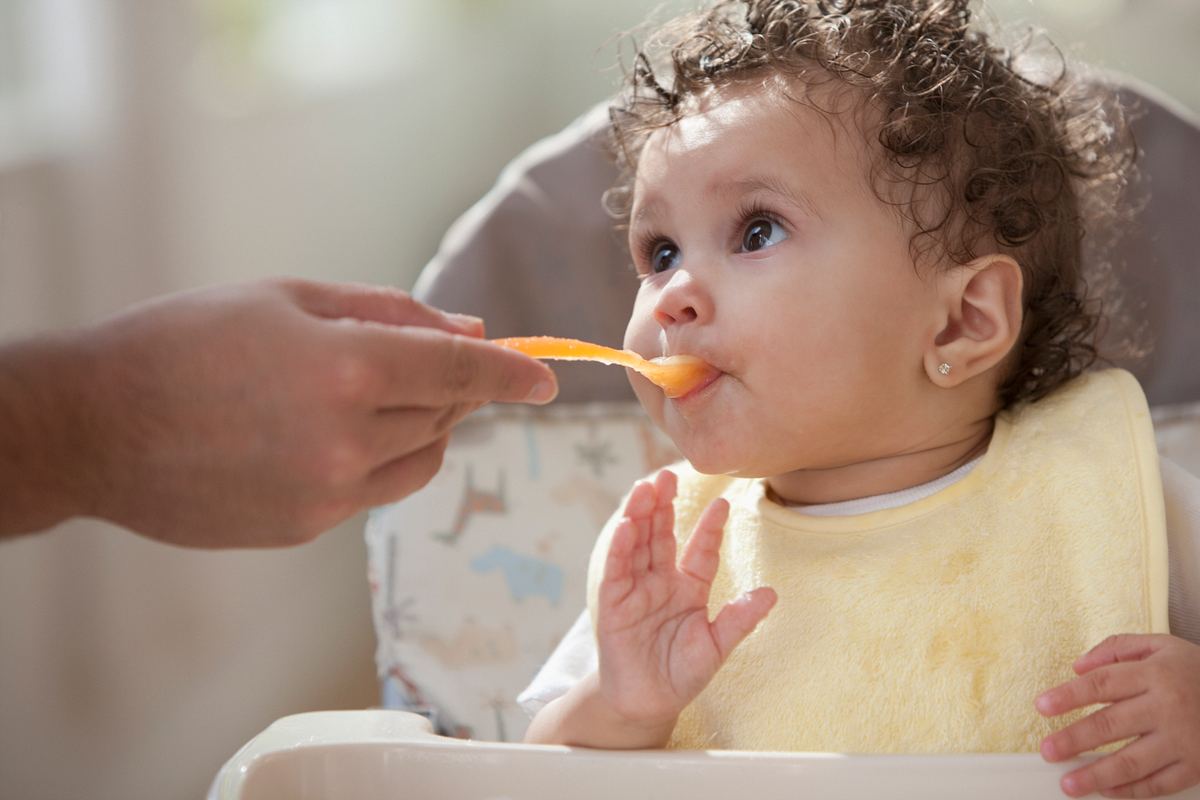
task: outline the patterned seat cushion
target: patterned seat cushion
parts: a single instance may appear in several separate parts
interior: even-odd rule
[[[400,502],[371,511],[366,530],[375,627],[378,635],[377,667],[384,686],[384,706],[426,712],[443,732],[472,738],[505,741],[520,740],[528,721],[514,702],[584,606],[587,561],[596,535],[635,480],[679,458],[675,449],[633,403],[572,405],[539,409],[496,406],[456,427],[441,471],[425,489]]]

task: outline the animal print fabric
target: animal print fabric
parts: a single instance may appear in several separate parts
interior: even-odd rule
[[[514,701],[571,625],[584,603],[587,560],[597,533],[635,480],[680,458],[670,441],[653,427],[635,403],[551,407],[544,410],[496,405],[475,415],[455,429],[440,472],[427,487],[403,501],[371,511],[366,528],[374,622],[378,640],[376,662],[383,689],[383,706],[426,713],[442,733],[481,740],[520,741],[529,720]]]

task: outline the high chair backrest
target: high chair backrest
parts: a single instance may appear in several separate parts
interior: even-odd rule
[[[1139,181],[1130,200],[1142,209],[1130,227],[1122,233],[1111,259],[1117,265],[1128,308],[1148,327],[1150,352],[1141,362],[1126,365],[1141,381],[1152,407],[1200,402],[1200,372],[1194,363],[1200,348],[1200,258],[1192,236],[1200,210],[1200,117],[1151,87],[1122,78],[1122,100],[1134,113],[1133,131],[1139,147]]]
[[[505,168],[493,189],[449,229],[435,258],[424,269],[413,292],[423,300],[439,307],[484,317],[490,337],[529,335],[567,336],[619,348],[637,287],[622,235],[600,205],[602,193],[614,183],[617,173],[602,140],[608,124],[607,103],[594,107],[561,132],[533,145]],[[561,388],[557,403],[633,401],[633,394],[621,369],[555,362]]]
[[[405,501],[373,511],[367,527],[379,667],[385,705],[426,711],[447,732],[484,739],[519,739],[528,723],[513,701],[581,610],[586,563],[596,533],[635,479],[676,458],[674,448],[641,417],[621,369],[587,364],[554,365],[561,383],[560,399],[548,410],[493,406],[456,428],[442,471],[427,488]],[[416,295],[437,306],[484,317],[490,336],[556,334],[619,346],[636,288],[622,240],[599,202],[616,173],[601,143],[608,115],[598,106],[560,133],[533,146],[506,167],[495,188],[453,226],[417,284]],[[1200,349],[1200,269],[1190,237],[1200,199],[1200,125],[1192,116],[1145,88],[1128,85],[1121,91],[1144,110],[1134,128],[1145,154],[1142,165],[1150,195],[1137,225],[1126,234],[1113,258],[1125,266],[1132,306],[1142,308],[1157,347],[1149,359],[1132,367],[1155,405],[1200,401],[1200,374],[1193,362]],[[1177,457],[1200,472],[1200,412],[1174,410],[1162,427]]]

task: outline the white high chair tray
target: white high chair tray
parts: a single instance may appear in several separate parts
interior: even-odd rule
[[[751,796],[758,800],[778,798],[956,800],[966,797],[976,800],[1063,800],[1057,780],[1081,761],[1050,765],[1034,754],[920,756],[708,751],[640,752],[628,753],[559,747],[469,741],[436,736],[423,716],[399,711],[371,710],[309,713],[281,718],[244,746],[220,771],[208,800],[320,799],[397,800],[404,798],[453,798],[457,800],[510,800],[678,797],[690,800]],[[1180,800],[1200,800],[1199,787],[1174,796]]]

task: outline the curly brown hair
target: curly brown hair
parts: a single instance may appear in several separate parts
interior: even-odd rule
[[[622,178],[605,197],[611,213],[627,224],[638,157],[650,133],[687,115],[708,92],[771,73],[808,84],[835,81],[858,90],[859,106],[875,108],[878,122],[863,132],[876,137],[882,157],[870,178],[878,198],[894,206],[914,229],[911,246],[914,265],[933,254],[964,265],[984,249],[1011,254],[1022,267],[1024,322],[998,393],[1002,406],[1038,399],[1095,363],[1107,303],[1113,288],[1111,265],[1100,259],[1085,272],[1081,251],[1083,237],[1114,230],[1117,200],[1131,176],[1136,148],[1115,92],[1068,69],[1066,57],[1032,31],[1019,46],[1004,48],[974,22],[968,0],[726,0],[705,11],[681,17],[661,28],[635,55],[623,94],[610,110],[612,143]],[[896,197],[899,186],[909,186],[907,196]]]

